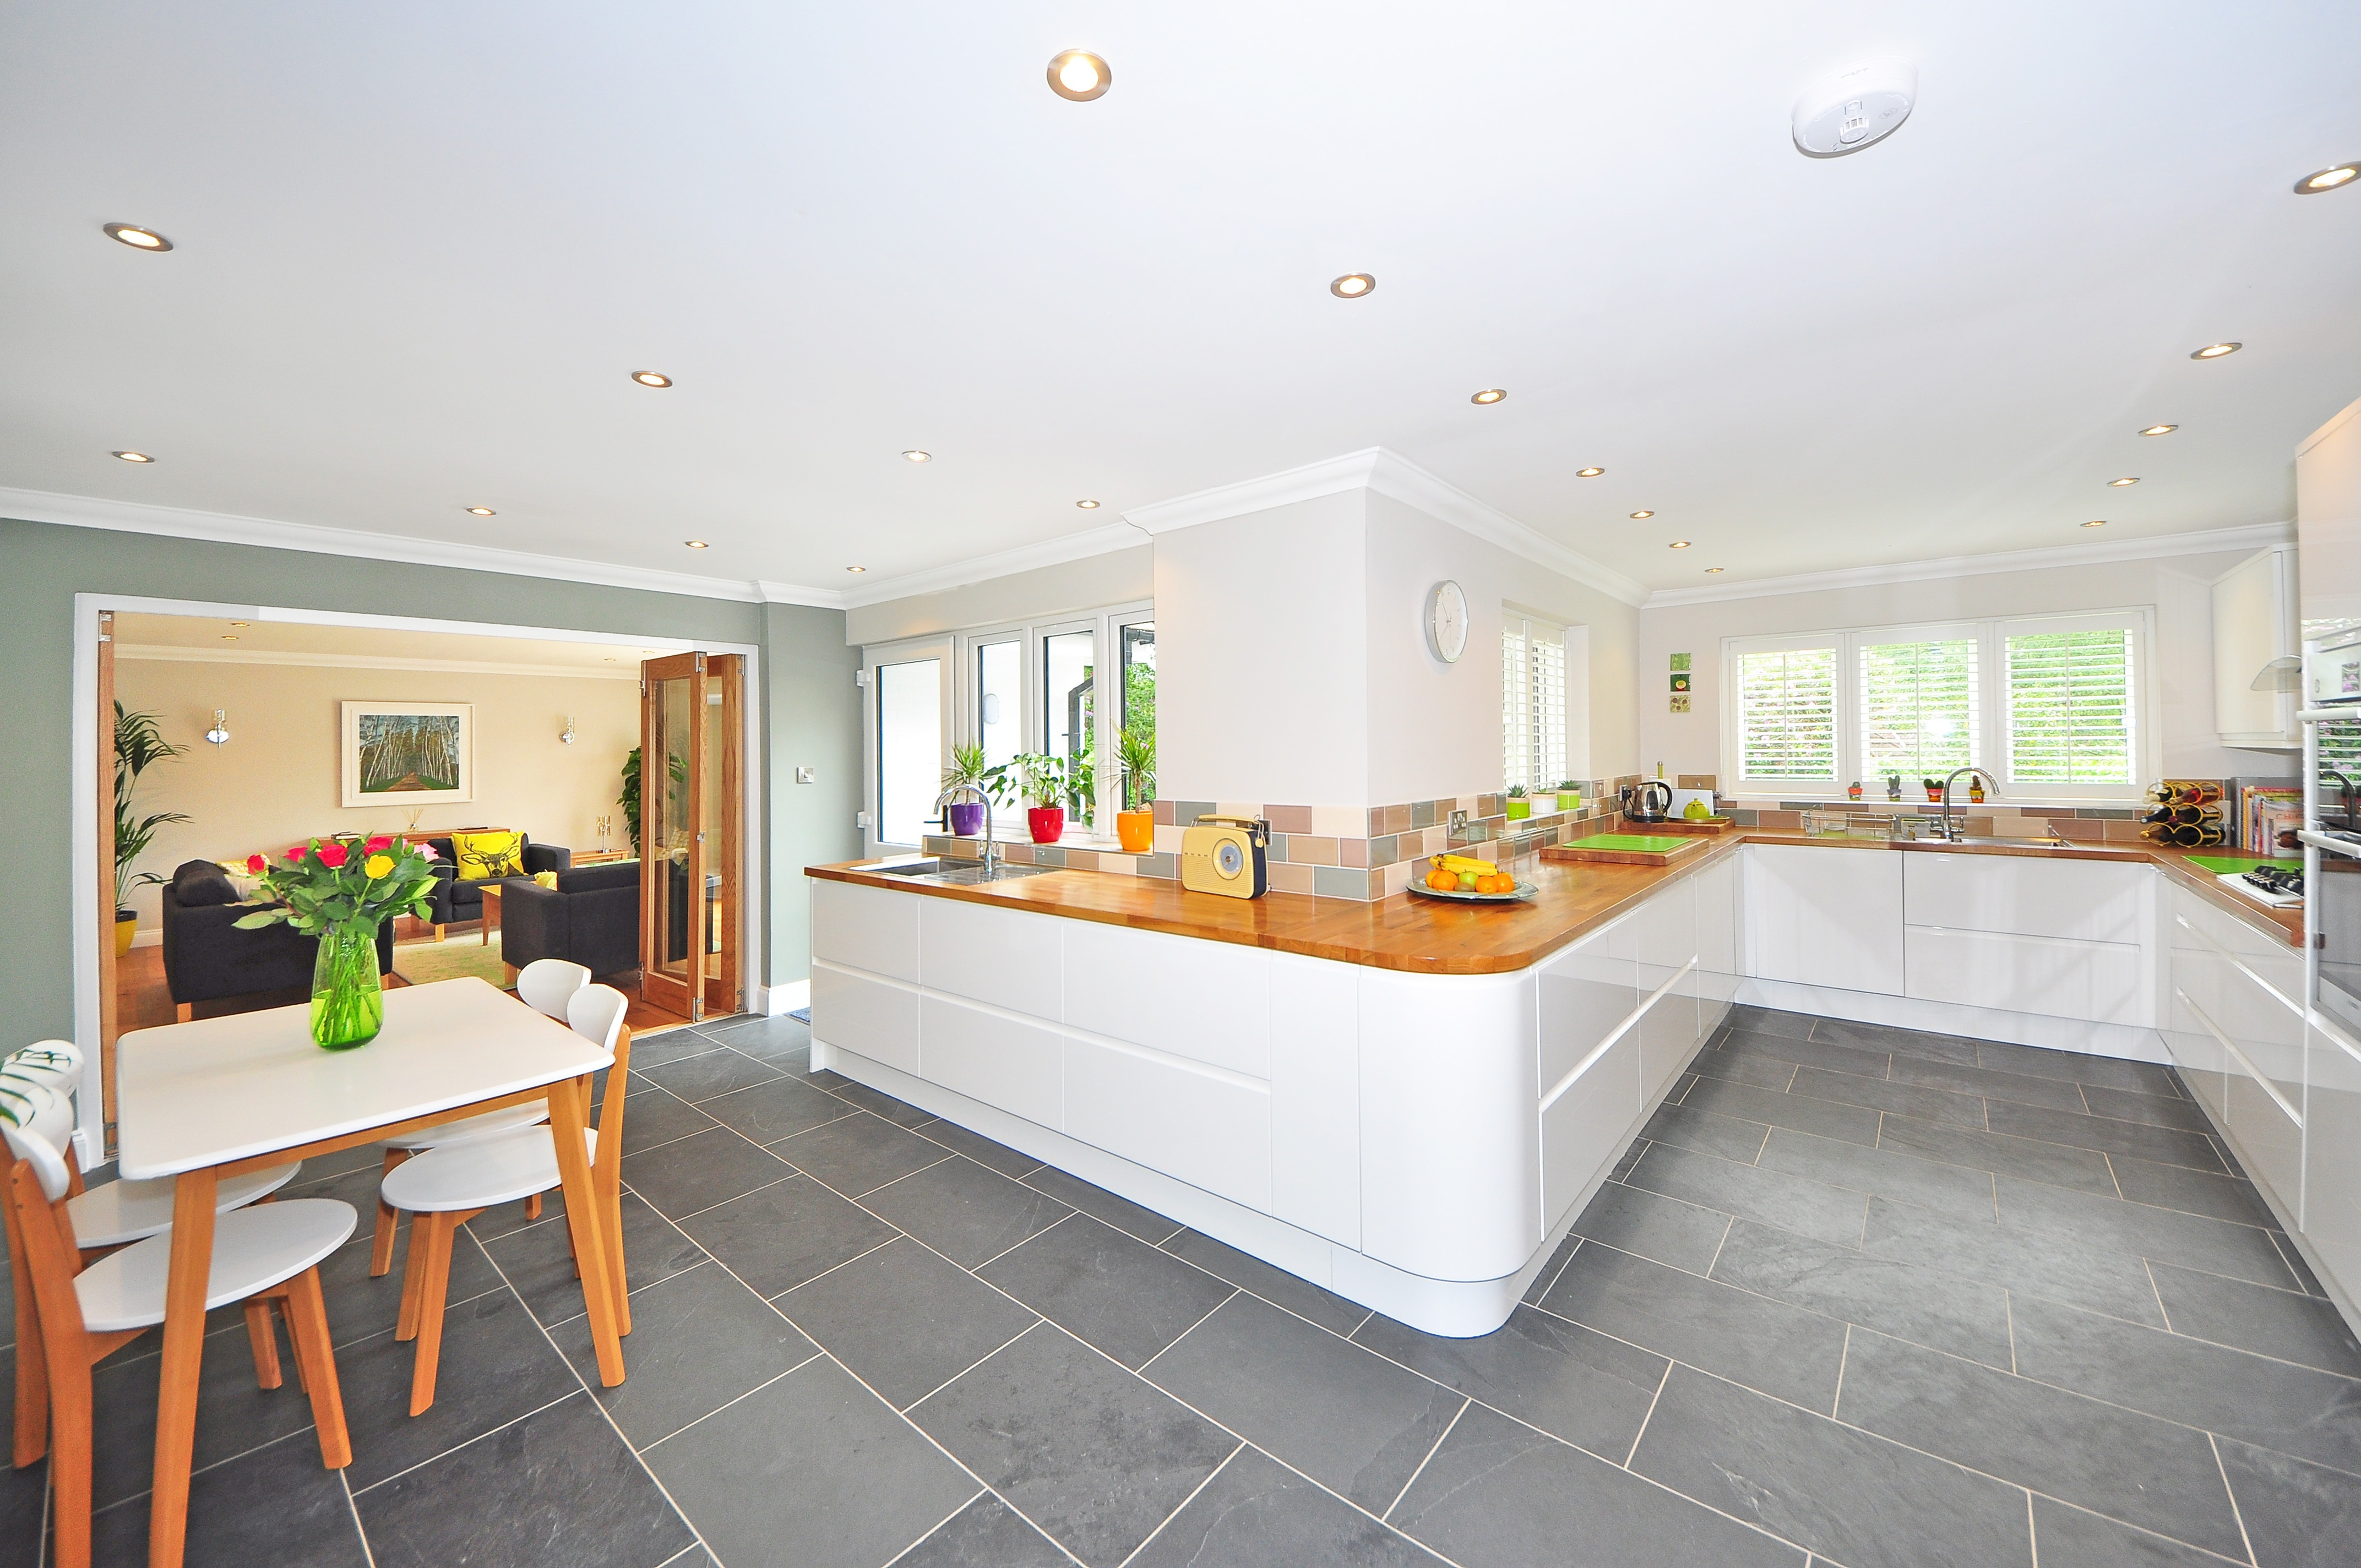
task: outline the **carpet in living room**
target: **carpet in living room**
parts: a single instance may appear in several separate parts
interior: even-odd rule
[[[495,932],[488,945],[472,938],[436,941],[423,940],[394,946],[392,970],[411,984],[423,984],[471,976],[484,979],[496,987],[506,989],[510,984],[503,963],[500,933]]]

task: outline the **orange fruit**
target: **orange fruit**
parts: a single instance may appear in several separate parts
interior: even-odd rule
[[[1458,885],[1456,874],[1438,869],[1430,872],[1425,880],[1427,887],[1435,891],[1454,891]]]

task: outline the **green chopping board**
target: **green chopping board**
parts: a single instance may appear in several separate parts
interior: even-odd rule
[[[1610,850],[1655,854],[1672,853],[1694,844],[1697,840],[1685,836],[1607,833],[1590,836],[1576,840],[1569,847]]]
[[[2215,874],[2241,874],[2258,866],[2267,865],[2293,870],[2301,870],[2301,859],[2263,858],[2246,856],[2192,855],[2188,857],[2190,862]]]

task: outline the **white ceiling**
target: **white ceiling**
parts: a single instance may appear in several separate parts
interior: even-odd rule
[[[1002,5],[203,6],[93,2],[0,12],[0,485],[840,591],[1109,525],[1123,510],[1382,444],[1553,538],[1658,588],[1973,553],[2068,543],[2216,528],[2291,517],[2293,444],[2361,391],[2361,190],[2296,198],[2295,179],[2361,151],[2361,6],[2331,4],[1823,5]],[[1790,103],[1817,76],[1887,54],[1917,63],[1919,106],[1887,141],[1846,159],[1807,159],[1787,139]],[[1045,62],[1070,45],[1105,55],[1115,86],[1087,105],[1049,93]],[[100,236],[108,220],[152,225],[180,248],[145,256]],[[1366,301],[1331,298],[1328,279],[1362,269],[1380,280]],[[2227,337],[2246,351],[2202,365],[2188,351]],[[626,379],[642,367],[677,378],[664,392]]]

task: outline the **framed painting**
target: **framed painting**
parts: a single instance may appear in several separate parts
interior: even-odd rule
[[[341,705],[340,744],[343,806],[410,806],[471,802],[474,796],[474,705],[346,700]]]

